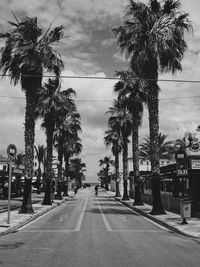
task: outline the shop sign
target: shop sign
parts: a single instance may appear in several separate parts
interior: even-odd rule
[[[193,152],[198,152],[200,149],[200,144],[198,139],[193,139],[191,146],[188,148]]]
[[[188,174],[188,170],[186,169],[178,169],[177,172],[177,176],[187,176]]]
[[[191,169],[200,169],[200,159],[192,159],[191,162]]]

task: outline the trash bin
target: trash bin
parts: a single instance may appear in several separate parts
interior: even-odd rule
[[[183,199],[181,199],[180,202],[180,212],[181,216],[183,219],[188,218],[192,217],[191,216],[191,200],[187,198]]]

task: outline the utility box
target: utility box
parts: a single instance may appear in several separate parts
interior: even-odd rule
[[[187,198],[183,199],[181,199],[180,202],[180,213],[182,218],[190,218],[191,216],[191,200]]]

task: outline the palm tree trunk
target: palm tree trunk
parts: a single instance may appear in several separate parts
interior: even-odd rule
[[[119,153],[116,153],[115,156],[115,167],[116,181],[116,193],[115,197],[121,197],[120,191],[119,188],[119,184],[118,180],[119,176]]]
[[[133,122],[132,133],[132,144],[133,162],[133,171],[135,183],[135,199],[133,205],[143,205],[141,194],[141,183],[139,175],[139,140],[138,136],[139,124],[137,120],[138,115],[137,117],[136,115]]]
[[[160,179],[159,158],[158,146],[159,124],[159,118],[158,97],[158,93],[159,89],[156,81],[149,81],[148,94],[148,105],[149,117],[150,139],[151,152],[150,155],[151,164],[152,178],[152,186],[153,204],[152,211],[149,213],[153,215],[165,214],[162,204],[160,190]],[[153,76],[157,77],[157,74]]]
[[[42,205],[52,205],[52,155],[53,133],[53,128],[54,127],[50,126],[46,128],[47,138],[47,169],[45,175],[44,173],[45,190],[45,194]]]
[[[55,196],[55,200],[56,199],[62,200],[62,194],[61,196],[62,189],[61,191],[62,185],[62,164],[63,158],[62,147],[62,143],[61,145],[59,141],[58,148],[58,159],[59,163],[58,170],[58,184],[57,191]]]
[[[108,182],[108,167],[106,167],[105,180],[105,190],[108,191],[109,191]]]
[[[122,199],[125,200],[129,200],[128,191],[128,185],[127,181],[128,177],[128,167],[127,163],[128,155],[128,149],[127,138],[124,138],[123,143],[123,184],[124,188],[123,197]]]
[[[39,164],[37,178],[37,193],[39,194],[42,192],[40,192],[41,178],[41,171],[40,162]]]
[[[31,196],[31,190],[32,182],[33,170],[34,152],[35,130],[35,114],[34,116],[35,108],[35,99],[34,95],[32,91],[27,89],[25,92],[26,92],[26,101],[25,122],[25,135],[24,140],[25,138],[25,181],[23,199],[21,209],[20,207],[19,213],[33,213],[34,211],[32,207]]]
[[[68,156],[64,154],[65,166],[65,173],[66,181],[64,183],[64,189],[63,196],[67,196],[67,197],[69,196],[68,191],[68,184],[69,180],[68,182],[69,167],[69,158]]]

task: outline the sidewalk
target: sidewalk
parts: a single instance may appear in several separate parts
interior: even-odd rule
[[[35,213],[29,214],[20,214],[18,213],[19,209],[21,206],[22,202],[22,198],[15,198],[11,200],[10,222],[10,224],[7,224],[8,213],[7,210],[7,200],[0,200],[0,236],[3,235],[16,231],[19,228],[40,216],[44,214],[65,202],[65,201],[69,199],[69,197],[65,197],[64,196],[62,200],[54,200],[53,204],[51,205],[42,205],[43,198],[44,194],[32,194],[32,205],[34,212]],[[69,192],[70,197],[71,196],[71,192]]]
[[[151,215],[149,214],[152,209],[152,206],[144,203],[144,205],[142,206],[133,206],[134,200],[135,199],[131,199],[127,201],[122,200],[122,198],[115,197],[115,192],[107,191],[108,194],[113,197],[118,201],[135,211],[142,215],[167,228],[180,234],[183,234],[191,237],[200,238],[200,219],[198,218],[190,218],[186,219],[186,220],[188,224],[181,224],[182,220],[180,214],[177,214],[172,212],[166,211],[166,215]]]

